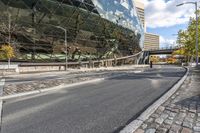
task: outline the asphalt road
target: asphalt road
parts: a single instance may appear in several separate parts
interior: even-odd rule
[[[162,68],[149,70],[142,73],[130,73],[124,76],[114,78],[101,82],[74,87],[48,93],[21,98],[5,101],[3,105],[3,112],[1,133],[110,133],[117,132],[132,120],[138,116],[142,111],[163,94],[184,75],[185,71],[183,68],[171,67],[167,66]]]

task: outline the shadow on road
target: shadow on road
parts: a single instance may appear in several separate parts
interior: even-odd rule
[[[178,77],[183,77],[185,73],[181,72],[172,73],[166,72],[152,72],[150,73],[145,73],[137,74],[133,73],[125,75],[119,77],[109,78],[109,80],[131,80],[138,79],[136,80],[141,79],[148,79],[146,78],[154,79],[158,79],[159,76],[159,78],[163,78]]]

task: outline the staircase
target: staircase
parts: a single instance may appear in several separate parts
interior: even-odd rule
[[[139,61],[138,65],[139,64],[149,64],[149,51],[144,51],[141,55]]]

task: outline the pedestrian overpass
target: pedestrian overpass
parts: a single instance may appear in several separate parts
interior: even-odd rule
[[[148,64],[149,62],[149,57],[152,55],[162,55],[171,54],[175,51],[181,48],[177,47],[172,47],[170,48],[164,48],[158,49],[144,50],[143,54],[140,59],[139,64]]]
[[[160,55],[171,54],[175,51],[179,49],[180,48],[175,47],[177,48],[162,49],[157,49],[145,51],[143,52],[149,52],[149,55]]]

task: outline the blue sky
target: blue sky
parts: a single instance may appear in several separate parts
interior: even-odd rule
[[[171,45],[175,46],[173,45],[177,45],[176,42],[177,35],[176,35],[180,29],[185,29],[187,28],[187,24],[179,24],[181,25],[176,25],[168,27],[164,27],[152,28],[147,28],[147,32],[157,34],[161,36],[160,40],[161,42],[161,46],[159,47],[168,47],[168,46],[170,47]],[[162,40],[163,39],[165,40]]]
[[[191,16],[194,17],[194,5],[190,5],[188,4],[181,7],[176,7],[176,5],[185,2],[191,1],[193,2],[198,0],[141,0],[145,5],[145,15],[147,31],[148,32],[160,35],[160,47],[169,47],[173,45],[178,45],[174,43],[176,42],[176,36],[171,35],[173,34],[177,34],[177,32],[181,29],[186,29],[190,18]]]

